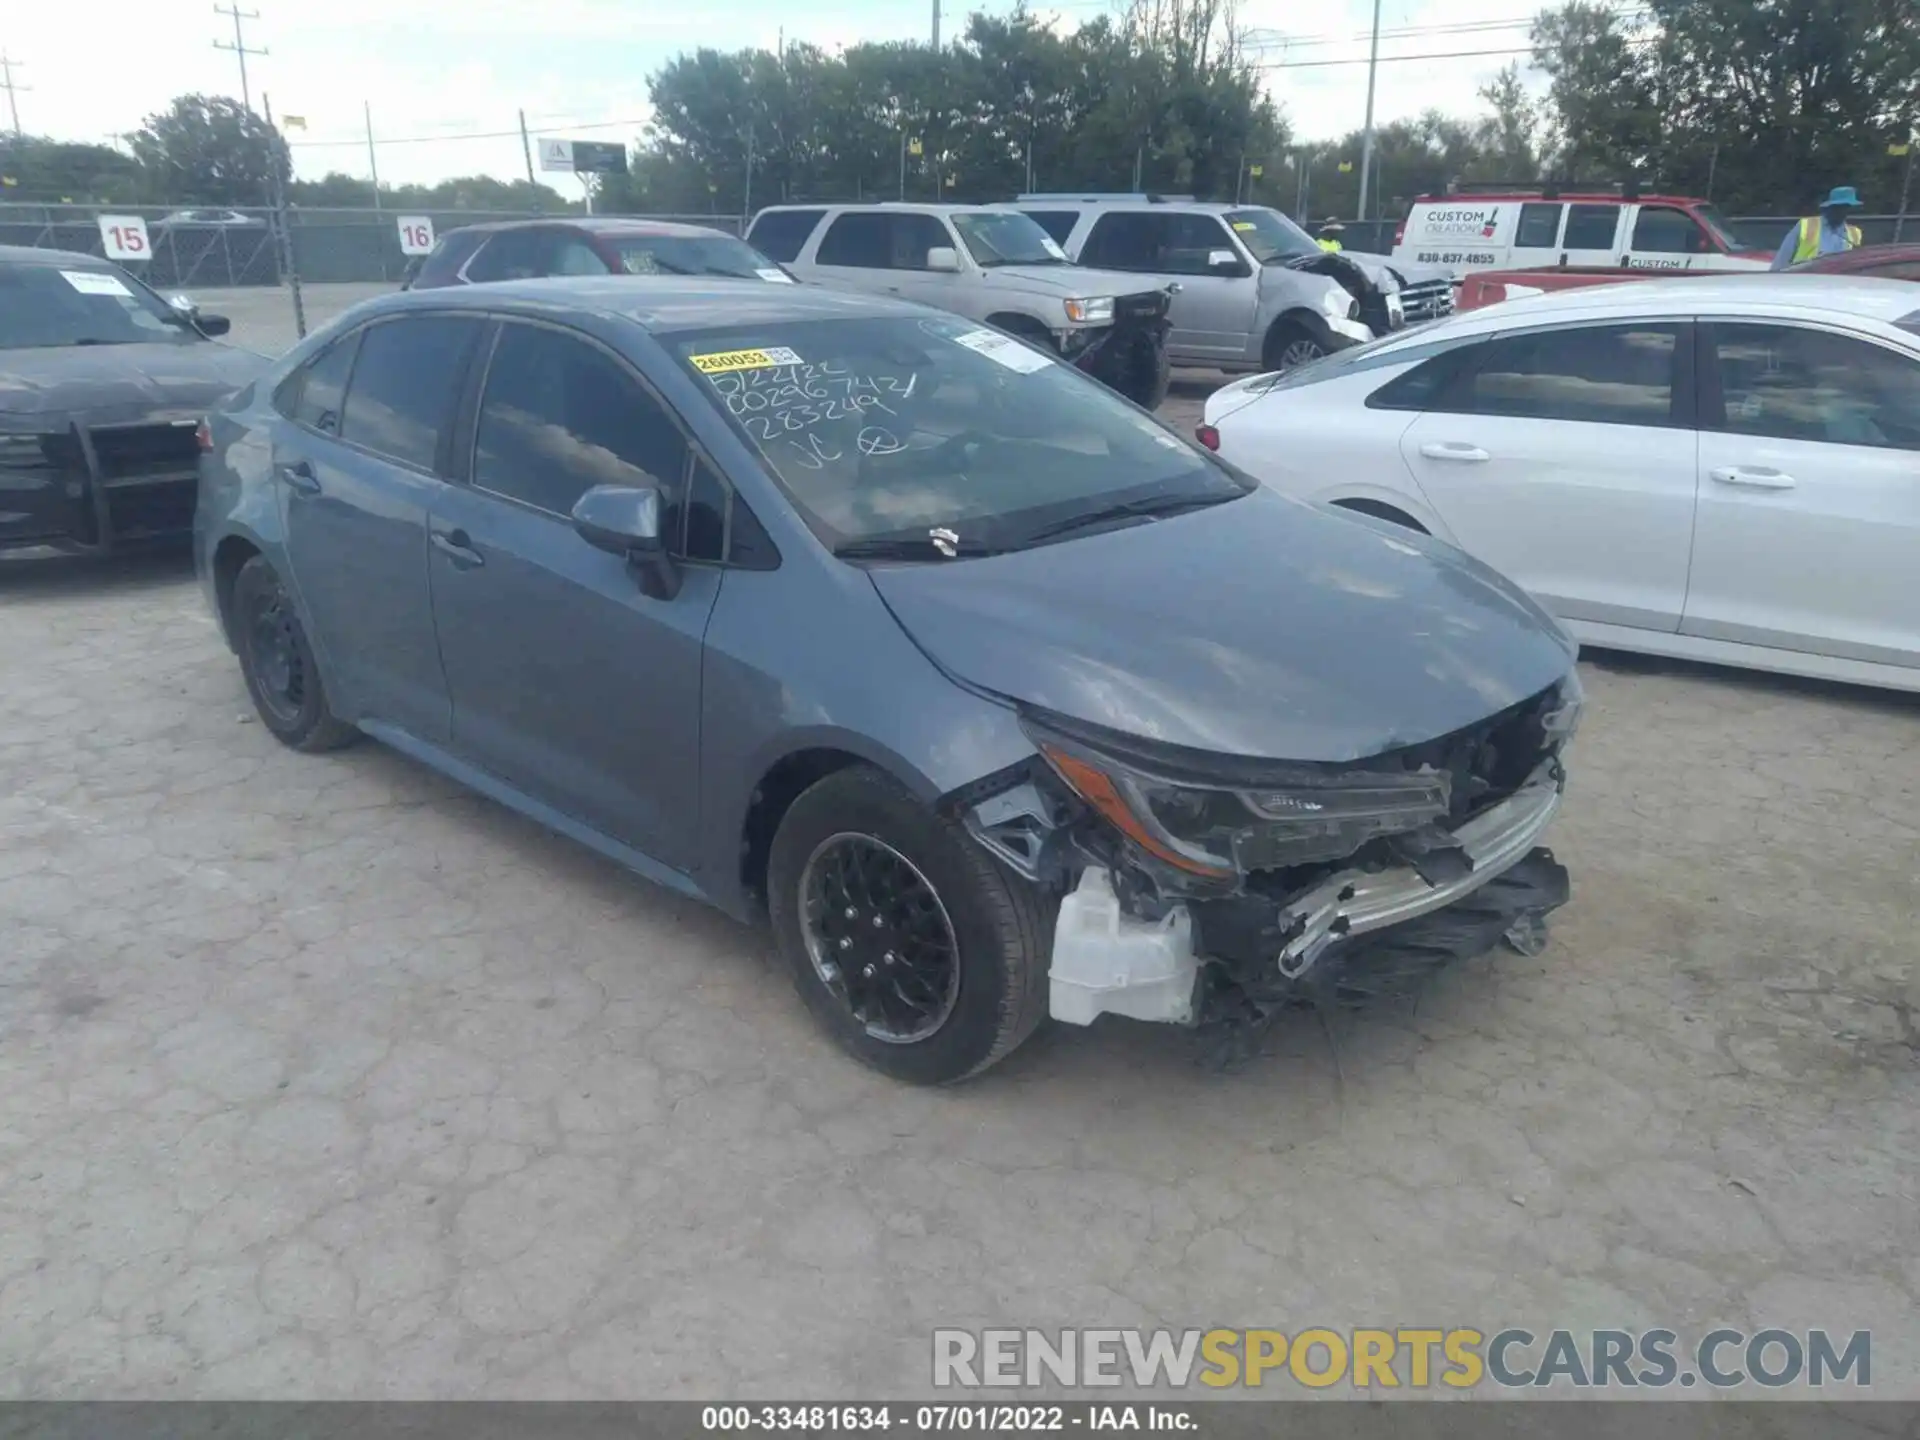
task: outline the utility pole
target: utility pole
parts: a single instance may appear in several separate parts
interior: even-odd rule
[[[523,108],[518,113],[519,126],[523,149],[523,157],[531,195],[537,212],[538,208],[538,191],[531,151],[530,139]]]
[[[1381,18],[1381,0],[1374,0],[1360,175],[1359,180],[1359,202],[1357,219],[1364,220],[1367,216],[1367,191],[1371,169],[1374,135],[1374,111]]]
[[[0,51],[0,83],[5,89],[7,94],[13,134],[16,139],[21,138],[23,134],[18,114],[16,92],[32,88],[16,84],[11,71],[22,63],[11,61],[4,51]]]
[[[1899,210],[1896,220],[1893,238],[1897,244],[1902,238],[1911,190],[1914,170],[1914,156],[1915,140],[1910,137],[1908,141],[1900,147],[1905,156],[1905,163]]]
[[[281,156],[276,152],[271,170],[270,193],[273,214],[272,229],[276,231],[280,265],[290,293],[298,338],[303,339],[308,334],[298,265],[281,166]],[[263,92],[263,111],[269,130],[273,125],[270,97]]]
[[[382,209],[379,190],[379,181],[377,169],[377,160],[370,109],[370,101],[363,101],[363,107],[369,163],[373,194],[373,206],[377,213]]]
[[[936,52],[940,49],[941,0],[932,0],[932,16],[930,48]]]
[[[234,40],[231,44],[215,39],[213,47],[234,53],[238,60],[243,106],[250,111],[251,103],[246,61],[249,55],[265,56],[271,52],[265,47],[250,49],[244,41],[243,21],[260,19],[259,11],[242,11],[235,3],[224,6],[215,4],[215,13],[231,16],[233,22]]]

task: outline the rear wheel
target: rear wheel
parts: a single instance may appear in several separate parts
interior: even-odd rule
[[[796,799],[775,837],[769,859],[769,903],[777,941],[801,996],[818,1021],[856,1058],[900,1080],[931,1085],[962,1080],[996,1063],[1030,1035],[1045,1015],[1051,905],[1044,895],[990,859],[955,823],[935,815],[877,770],[862,766],[834,772]]]
[[[260,718],[277,739],[294,749],[309,752],[330,750],[350,743],[360,732],[333,714],[310,646],[290,596],[269,561],[256,554],[239,569],[232,586],[230,623],[246,684]]]

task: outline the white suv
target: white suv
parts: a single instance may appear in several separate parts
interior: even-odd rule
[[[778,206],[759,211],[747,233],[746,241],[805,281],[894,295],[967,316],[1048,349],[1148,409],[1165,399],[1169,376],[1166,336],[1170,291],[1164,284],[1075,266],[1046,232],[1015,212],[991,207],[883,202],[857,205]]]
[[[1291,220],[1271,208],[1145,195],[1026,194],[1014,202],[1081,263],[1176,283],[1169,344],[1175,364],[1273,372],[1453,311],[1452,279],[1435,267],[1388,261],[1383,257],[1350,252],[1326,253]]]

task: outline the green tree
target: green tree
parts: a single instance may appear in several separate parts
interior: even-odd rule
[[[1699,193],[1708,189],[1731,208],[1799,212],[1810,207],[1820,191],[1835,183],[1856,184],[1870,204],[1889,208],[1898,200],[1898,165],[1885,155],[1888,142],[1908,137],[1920,115],[1920,26],[1912,0],[1649,0],[1642,17],[1628,18],[1585,0],[1542,13],[1533,33],[1537,60],[1552,78],[1550,101],[1565,153],[1562,166],[1635,174],[1662,187]]]
[[[157,202],[227,205],[260,205],[268,202],[276,169],[283,180],[291,174],[286,148],[278,132],[247,108],[225,97],[189,95],[176,98],[167,110],[149,116],[142,127],[125,138],[144,173],[151,198]]]
[[[46,203],[76,202],[131,203],[141,198],[143,183],[142,169],[134,158],[107,145],[67,142],[34,136],[0,138],[0,199]]]

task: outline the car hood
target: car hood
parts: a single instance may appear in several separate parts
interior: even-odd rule
[[[1437,280],[1451,281],[1451,274],[1442,266],[1414,261],[1395,259],[1365,252],[1344,250],[1339,254],[1359,268],[1377,285],[1382,274],[1390,274],[1396,277],[1402,287],[1408,284]]]
[[[0,417],[54,418],[64,425],[79,417],[93,424],[141,420],[151,415],[198,412],[252,380],[270,364],[266,358],[235,347],[210,342],[182,344],[164,343],[0,350]]]
[[[1575,646],[1553,621],[1510,582],[1445,543],[1361,517],[1309,507],[1263,488],[1238,501],[1035,549],[971,560],[873,568],[871,580],[899,622],[934,662],[958,679],[1022,703],[1153,741],[1233,756],[1294,761],[1351,761],[1449,734],[1544,690],[1571,669]]]
[[[1139,275],[1067,264],[1063,265],[1013,265],[997,266],[983,272],[990,283],[1014,287],[1029,293],[1065,298],[1119,297],[1164,289],[1166,284]]]

